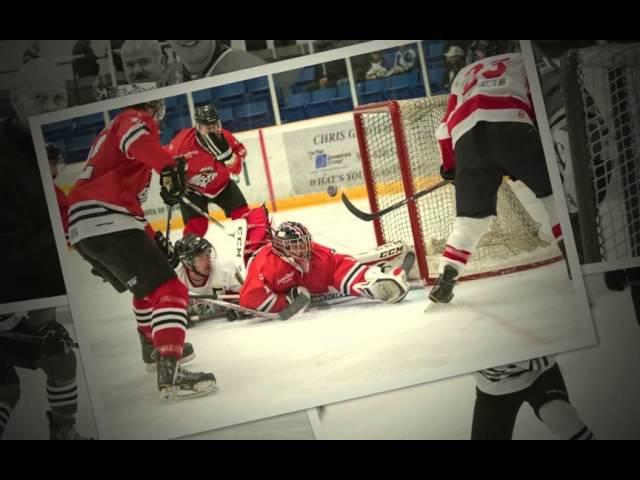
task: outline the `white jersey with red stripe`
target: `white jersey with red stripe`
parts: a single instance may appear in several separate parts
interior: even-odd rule
[[[436,132],[436,138],[439,140],[442,152],[444,169],[448,171],[456,165],[453,150],[457,141],[480,121],[497,122],[516,122],[534,124],[535,116],[530,95],[528,82],[522,54],[518,53],[510,53],[482,59],[466,66],[456,76],[452,85],[447,110],[442,122]]]
[[[212,257],[211,262],[211,272],[205,283],[199,286],[195,286],[190,279],[186,268],[181,264],[176,269],[176,273],[178,277],[187,287],[190,293],[202,295],[209,295],[214,292],[223,294],[230,293],[239,293],[243,280],[238,268],[233,262],[214,259]]]
[[[478,389],[485,393],[492,395],[504,395],[524,390],[533,384],[537,378],[556,364],[555,359],[552,355],[551,357],[541,357],[483,370],[472,373],[476,380]]]
[[[126,109],[104,128],[93,142],[81,174],[68,196],[69,212],[69,238],[72,245],[85,238],[131,229],[144,229],[146,224],[142,204],[146,199],[153,169],[159,173],[164,167],[176,165],[173,157],[161,147],[158,124],[150,114],[136,109]]]

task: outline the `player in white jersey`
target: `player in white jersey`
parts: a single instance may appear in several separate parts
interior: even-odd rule
[[[189,294],[218,296],[228,294],[238,294],[243,283],[243,279],[238,268],[235,263],[218,259],[216,250],[208,240],[192,233],[190,233],[176,242],[174,248],[181,264],[176,269],[177,276],[187,287]],[[225,316],[230,320],[235,320],[242,317],[234,310],[226,309],[190,297],[188,312],[191,319],[196,318],[220,316]]]
[[[542,357],[483,370],[473,374],[477,382],[476,395],[473,417],[471,440],[510,440],[512,436],[516,418],[523,403],[527,402],[533,409],[536,415],[558,438],[570,440],[590,440],[594,438],[592,432],[582,421],[576,409],[571,405],[563,377],[554,357]]]
[[[540,138],[535,126],[535,118],[523,58],[520,53],[508,53],[514,50],[509,41],[482,40],[473,42],[470,49],[474,61],[459,72],[453,82],[446,114],[436,133],[442,152],[442,177],[455,183],[457,217],[441,259],[438,279],[429,294],[430,301],[447,304],[453,297],[453,289],[477,245],[497,213],[497,192],[505,175],[523,181],[542,202],[547,212],[554,236],[563,251],[560,227],[554,203],[550,181]]]

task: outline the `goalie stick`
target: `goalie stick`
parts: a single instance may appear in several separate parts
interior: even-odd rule
[[[206,298],[207,302],[226,308],[238,311],[249,315],[253,315],[257,317],[274,320],[288,320],[301,313],[308,307],[312,298],[301,293],[295,300],[279,313],[270,313],[243,307],[237,304],[210,298]],[[191,298],[198,298],[205,299],[203,296],[195,296]]]
[[[341,196],[342,201],[346,208],[356,217],[364,221],[371,221],[376,219],[407,204],[411,201],[414,201],[434,191],[451,182],[447,180],[442,180],[436,184],[413,195],[399,202],[374,213],[368,213],[357,208],[343,192]]]

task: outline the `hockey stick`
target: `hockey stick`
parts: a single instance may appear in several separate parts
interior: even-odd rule
[[[197,213],[207,218],[214,224],[220,228],[225,231],[226,234],[230,236],[234,236],[234,233],[228,233],[226,227],[206,212],[205,212],[192,202],[185,196],[179,198],[181,202],[189,207]]]
[[[208,299],[207,302],[226,308],[235,310],[249,315],[253,315],[257,317],[274,320],[288,320],[292,318],[296,315],[304,311],[309,305],[311,301],[310,297],[301,293],[295,300],[279,313],[270,313],[243,307],[237,304],[213,299]]]
[[[170,238],[171,223],[173,207],[175,205],[169,205],[167,209],[167,215],[166,236],[165,234],[166,242],[166,249],[165,253],[168,258],[170,251],[169,253],[170,245],[170,241],[169,236]]]
[[[342,201],[347,209],[356,217],[364,221],[371,221],[380,217],[405,205],[410,202],[418,199],[434,191],[451,182],[447,180],[442,180],[436,184],[409,197],[399,202],[374,213],[368,213],[360,210],[354,206],[344,192],[341,196]]]
[[[322,294],[311,294],[311,297],[300,295],[288,306],[284,310],[277,314],[267,313],[243,307],[237,304],[221,300],[223,298],[230,300],[239,299],[239,295],[234,294],[217,296],[211,295],[190,295],[190,298],[201,300],[226,308],[233,309],[251,315],[257,316],[263,318],[285,320],[291,318],[299,312],[307,307],[330,306],[327,301],[339,299],[343,299],[339,304],[354,300],[363,298],[363,297],[348,295],[338,292],[330,292]],[[415,262],[415,254],[412,252],[408,252],[400,267],[407,273],[411,270]],[[205,317],[193,316],[194,322],[214,317]],[[418,288],[424,288],[420,284]]]
[[[34,335],[23,334],[7,331],[0,330],[0,338],[6,338],[12,340],[20,341],[29,343],[42,344],[46,343],[45,337]],[[78,349],[79,347],[78,342],[71,342],[69,345],[74,348]]]
[[[191,300],[192,299],[209,301],[212,300],[219,300],[228,302],[239,301],[239,294],[216,295],[202,295],[196,294],[194,295],[190,295]],[[339,292],[331,292],[333,293],[315,294],[311,294],[311,302],[310,307],[317,303],[328,301],[341,298],[352,297]]]

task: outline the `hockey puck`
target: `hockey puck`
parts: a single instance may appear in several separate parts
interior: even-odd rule
[[[338,188],[334,185],[332,185],[327,188],[327,192],[330,197],[335,197],[338,191]]]

